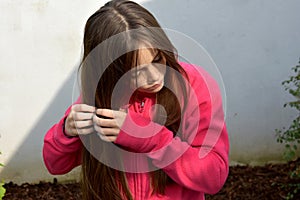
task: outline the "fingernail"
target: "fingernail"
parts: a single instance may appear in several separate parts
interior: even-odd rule
[[[129,107],[130,107],[130,104],[126,104],[126,105],[121,106],[119,110],[122,111],[127,112]]]

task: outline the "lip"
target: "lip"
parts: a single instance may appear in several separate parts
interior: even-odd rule
[[[154,90],[161,86],[162,82],[161,80],[158,84],[154,84],[154,85],[146,89],[149,90]]]

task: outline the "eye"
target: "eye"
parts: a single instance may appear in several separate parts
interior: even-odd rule
[[[139,76],[141,72],[141,70],[137,70],[136,72],[136,76]]]
[[[143,67],[142,69],[138,69],[133,71],[132,76],[132,78],[136,78],[143,72],[141,71],[145,71],[145,70]]]
[[[139,76],[140,72],[141,71],[136,71],[132,73],[132,78],[135,78]]]
[[[153,60],[152,63],[159,63],[162,59],[162,57],[160,53],[158,53]]]

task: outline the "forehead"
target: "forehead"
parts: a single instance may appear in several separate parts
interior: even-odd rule
[[[137,59],[139,65],[147,64],[151,63],[157,54],[158,53],[157,49],[142,47],[138,50]]]

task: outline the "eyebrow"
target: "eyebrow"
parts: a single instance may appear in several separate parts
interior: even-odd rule
[[[160,54],[160,53],[158,50],[155,56],[154,56],[151,62],[152,63]],[[139,71],[137,70],[142,70],[148,66],[143,66],[138,69],[135,70]]]
[[[154,56],[152,61],[156,59],[160,54],[160,52],[158,50],[155,56]]]

